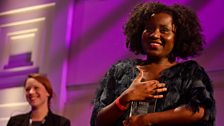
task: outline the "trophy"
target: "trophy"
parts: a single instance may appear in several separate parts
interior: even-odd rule
[[[151,100],[141,101],[132,101],[131,104],[130,112],[129,117],[134,116],[132,115],[137,115],[150,113],[155,112],[156,107],[157,99],[149,99]]]

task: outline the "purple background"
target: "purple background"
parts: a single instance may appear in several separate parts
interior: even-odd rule
[[[60,113],[69,118],[72,122],[72,126],[88,126],[92,108],[91,101],[95,94],[95,90],[99,86],[99,82],[111,66],[119,60],[127,58],[136,58],[133,54],[126,49],[125,44],[125,37],[123,34],[123,26],[131,9],[142,0],[37,0],[23,0],[23,2],[15,2],[15,0],[3,0],[0,4],[0,13],[12,9],[32,6],[47,3],[55,3],[55,8],[51,11],[54,15],[47,18],[48,22],[43,25],[48,29],[41,33],[43,36],[38,40],[41,40],[41,47],[37,49],[41,52],[35,55],[39,56],[40,64],[33,62],[35,71],[43,72],[47,74],[53,83],[55,91],[60,100],[55,102],[59,105]],[[224,27],[223,0],[157,0],[170,5],[174,3],[182,4],[192,8],[197,13],[200,20],[207,43],[205,51],[200,56],[195,59],[204,67],[210,76],[214,83],[215,97],[217,104],[217,118],[216,125],[221,126],[224,124],[222,118],[224,115],[224,108],[223,110],[224,101],[223,97],[224,93],[224,77],[224,55],[223,51],[224,37]],[[0,80],[6,81],[7,79],[5,75],[13,75],[8,73],[1,67]],[[19,85],[19,83],[11,86],[0,82],[1,88],[5,88]],[[6,21],[6,19],[0,16],[0,24]],[[5,60],[1,53],[0,59]],[[4,51],[4,45],[0,49]],[[35,17],[35,12],[31,14]],[[6,43],[0,42],[3,45]],[[0,29],[0,36],[2,33]],[[0,40],[4,41],[1,37]],[[19,79],[21,83],[21,77]],[[13,18],[9,20],[14,20]]]

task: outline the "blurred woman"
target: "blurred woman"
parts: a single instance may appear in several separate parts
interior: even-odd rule
[[[70,120],[69,120],[64,117],[53,113],[50,108],[50,102],[53,95],[53,91],[51,83],[48,79],[48,78],[40,74],[34,73],[36,74],[30,74],[25,81],[24,86],[25,90],[26,98],[31,107],[31,111],[28,113],[18,115],[11,117],[9,121],[8,122],[7,126],[70,126]]]

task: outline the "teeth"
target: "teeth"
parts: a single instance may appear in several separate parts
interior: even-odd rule
[[[152,45],[162,45],[159,43],[149,43]]]
[[[35,97],[30,97],[31,100],[35,100],[37,98]]]

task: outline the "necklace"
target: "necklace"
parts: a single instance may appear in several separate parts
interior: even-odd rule
[[[45,123],[46,120],[44,119],[40,121],[34,121],[31,119],[29,119],[29,126],[40,126]]]

